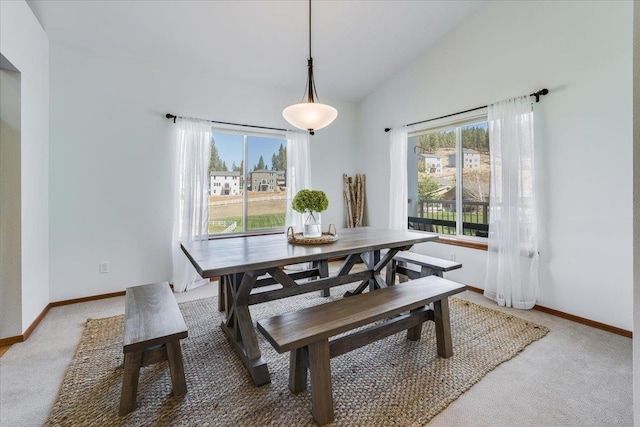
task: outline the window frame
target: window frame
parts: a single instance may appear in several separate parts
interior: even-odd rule
[[[230,125],[226,125],[222,126],[214,124],[211,127],[211,135],[218,134],[238,135],[242,137],[242,161],[243,169],[240,176],[241,182],[243,182],[242,201],[242,218],[244,231],[220,234],[208,234],[208,240],[212,240],[239,237],[244,237],[285,233],[284,226],[280,229],[278,227],[246,230],[246,225],[248,225],[248,193],[247,189],[248,141],[249,136],[264,138],[282,139],[286,149],[287,143],[287,139],[286,132],[275,130],[260,129],[256,130],[250,127],[238,127]],[[289,166],[287,163],[287,170]],[[285,169],[285,176],[287,172]]]
[[[482,122],[488,122],[488,108],[484,107],[470,112],[455,115],[455,117],[448,117],[431,121],[428,124],[424,123],[414,125],[408,129],[407,137],[410,138],[425,134],[438,132],[455,128],[456,146],[456,173],[455,177],[456,181],[456,234],[444,234],[435,232],[439,237],[440,242],[454,245],[474,248],[483,250],[487,250],[488,237],[482,237],[466,235],[463,234],[464,211],[462,208],[462,203],[463,191],[458,191],[462,187],[458,187],[463,181],[463,173],[464,157],[462,145],[462,136],[461,128],[470,125]],[[408,144],[407,148],[408,159],[414,147]]]

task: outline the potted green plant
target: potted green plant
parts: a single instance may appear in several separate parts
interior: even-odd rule
[[[303,237],[312,238],[322,236],[321,227],[321,212],[327,209],[329,203],[326,194],[320,190],[303,189],[296,194],[292,202],[292,209],[303,214]]]

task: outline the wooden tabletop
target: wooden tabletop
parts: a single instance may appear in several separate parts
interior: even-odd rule
[[[205,278],[306,262],[324,260],[346,256],[350,254],[412,245],[438,239],[437,235],[431,233],[360,227],[362,228],[338,229],[338,241],[329,244],[311,245],[296,245],[288,243],[286,235],[282,234],[227,238],[182,244],[182,249],[201,276]]]

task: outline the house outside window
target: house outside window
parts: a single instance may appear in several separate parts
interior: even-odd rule
[[[286,138],[284,134],[267,134],[260,132],[236,132],[213,128],[211,144],[209,219],[209,235],[240,234],[246,233],[257,234],[283,230],[285,222],[286,202]],[[273,184],[269,184],[269,179],[273,175]],[[276,176],[279,180],[276,186]]]
[[[490,170],[488,123],[485,115],[433,127],[427,127],[411,132],[408,139],[408,203],[409,227],[420,230],[436,232],[443,235],[460,236],[471,239],[488,237]]]
[[[212,196],[217,195],[233,195],[233,196],[241,194],[240,183],[241,171],[210,171],[210,193]],[[227,182],[230,178],[231,182]]]

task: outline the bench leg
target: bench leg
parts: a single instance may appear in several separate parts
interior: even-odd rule
[[[423,323],[420,323],[415,326],[412,327],[407,330],[407,340],[413,341],[417,341],[420,339],[422,331],[422,327]],[[423,306],[419,308],[411,310],[412,315],[415,312],[423,310]]]
[[[400,274],[399,277],[399,282],[402,283],[406,282],[408,279],[409,278],[405,275]],[[407,267],[407,263],[403,261],[398,261],[397,264],[398,265],[406,268]]]
[[[181,396],[187,393],[184,371],[181,348],[179,339],[166,344],[168,361],[172,383],[173,395],[176,396]]]
[[[435,324],[438,355],[444,358],[450,358],[453,354],[449,311],[448,298],[446,298],[434,302],[434,318]]]
[[[307,367],[304,359],[305,357],[303,348],[299,348],[290,352],[290,363],[289,386],[290,390],[294,393],[298,393],[307,389]]]
[[[425,266],[421,266],[421,270],[420,277],[424,277],[432,275],[436,275],[440,277],[442,277],[442,272],[439,272],[429,267]]]
[[[126,415],[135,409],[139,375],[142,359],[142,351],[125,353],[124,358],[124,370],[119,411],[119,415],[122,416]]]
[[[313,343],[308,346],[309,356],[309,365],[311,381],[312,409],[312,413],[315,420],[319,425],[328,424],[334,420],[332,389],[330,365],[330,350],[328,340],[325,340]]]
[[[395,285],[396,279],[396,268],[397,262],[394,258],[387,264],[386,269],[386,282],[387,286],[391,286]]]

